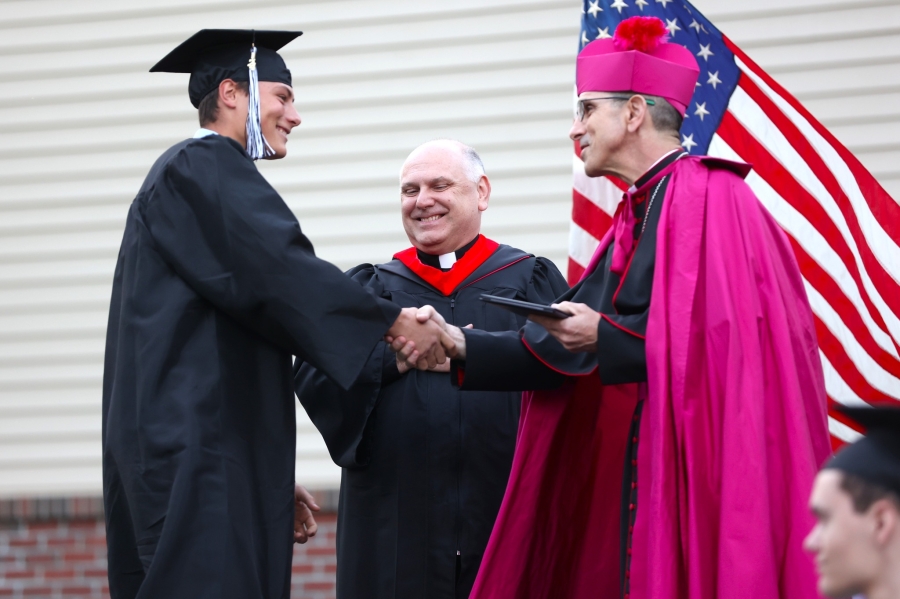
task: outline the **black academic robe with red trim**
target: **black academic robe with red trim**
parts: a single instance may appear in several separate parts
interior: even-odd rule
[[[361,376],[346,392],[310,364],[296,364],[296,394],[325,440],[334,462],[343,467],[339,510],[337,549],[338,568],[337,594],[339,599],[451,599],[468,597],[503,496],[513,456],[522,394],[515,392],[461,391],[452,385],[448,373],[414,371],[399,375],[394,355],[383,342],[373,352]],[[491,331],[517,331],[524,323],[524,318],[478,299],[484,293],[546,304],[568,289],[563,277],[550,261],[482,238],[447,272],[420,263],[413,249],[399,254],[390,263],[355,267],[348,274],[377,295],[403,306],[433,305],[449,323]]]

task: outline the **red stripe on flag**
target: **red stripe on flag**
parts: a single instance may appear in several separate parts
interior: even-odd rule
[[[780,196],[817,225],[828,243],[833,247],[841,243],[832,222],[823,217],[812,220],[821,208],[808,191],[798,183],[793,176],[727,111],[717,133],[744,159],[754,164],[754,169]],[[818,316],[814,315],[820,348],[845,382],[856,395],[867,400],[888,397],[870,384],[849,357],[846,349]],[[838,295],[822,293],[826,300],[836,311],[842,300],[847,301],[842,292],[838,291]],[[797,254],[803,275],[812,283],[821,281],[804,269],[808,264],[801,263],[800,259],[804,257],[812,261],[807,254]],[[852,326],[845,321],[848,327],[864,348],[863,336],[869,336],[868,331]],[[861,287],[861,295],[878,323],[884,329],[883,323]],[[847,266],[860,286],[859,275],[853,264]],[[886,354],[890,360],[894,360],[882,350],[876,353],[883,358]],[[896,365],[890,369],[896,371]]]
[[[815,198],[801,185],[796,181],[789,171],[769,153],[767,149],[748,132],[741,123],[736,120],[730,112],[726,112],[720,125],[718,133],[727,144],[744,160],[752,164],[756,172],[787,202],[813,224],[829,245],[838,255],[850,273],[871,316],[882,331],[889,332],[881,316],[866,292],[853,254],[836,226]]]
[[[570,258],[568,262],[567,277],[567,281],[570,286],[574,286],[581,278],[585,270],[585,268],[580,265],[576,262]]]
[[[831,171],[807,139],[777,106],[749,77],[742,76],[739,85],[759,106],[787,139],[792,146],[800,155],[836,202],[843,215],[857,247],[867,273],[881,296],[894,314],[900,315],[900,287],[890,274],[883,267],[870,248],[849,199]],[[826,237],[848,267],[853,264],[855,270],[855,260],[848,262],[850,251],[836,227],[821,207],[814,209],[808,205],[803,208],[797,207],[817,229],[829,228],[832,232]],[[836,232],[846,250],[840,252],[832,241],[836,239],[831,233]],[[807,194],[817,206],[819,202]],[[860,291],[864,293],[865,289],[860,285]],[[879,326],[887,330],[880,321]],[[870,313],[874,309],[870,306]],[[783,198],[789,197],[781,194]]]
[[[844,405],[834,399],[830,396],[828,396],[828,406],[831,417],[855,431],[862,434],[864,429],[856,422],[841,413],[837,412],[837,408]]]
[[[812,258],[805,251],[793,237],[788,235],[804,277],[826,300],[839,316],[841,320],[853,333],[856,339],[867,353],[880,366],[893,375],[900,378],[900,362],[877,344],[853,304],[846,297],[831,276]]]
[[[572,218],[573,222],[586,231],[592,236],[597,239],[601,239],[611,225],[612,219],[608,214],[576,190],[573,189],[573,201]]]
[[[755,74],[805,118],[816,131],[834,148],[850,169],[856,179],[871,210],[883,228],[893,240],[900,241],[900,207],[853,155],[788,92],[757,65],[730,40],[723,35],[723,40],[727,47]]]
[[[830,417],[858,433],[862,434],[861,427],[856,423],[836,410],[843,405],[835,400],[829,395],[827,396],[828,406],[828,412]],[[846,445],[846,442],[832,434],[831,439],[832,448],[834,452]]]
[[[817,315],[813,314],[820,349],[847,385],[855,395],[867,402],[882,400],[883,401],[894,399],[873,387],[860,372],[850,358],[844,347]]]

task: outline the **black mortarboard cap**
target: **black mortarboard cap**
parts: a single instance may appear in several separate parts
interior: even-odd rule
[[[198,107],[201,100],[224,80],[249,81],[248,64],[253,43],[257,47],[256,64],[259,81],[279,82],[292,85],[291,74],[277,51],[303,33],[298,31],[250,30],[228,29],[203,29],[178,46],[151,68],[149,72],[190,73],[189,96],[194,107]]]
[[[830,469],[835,469],[855,475],[872,484],[877,485],[900,495],[900,405],[883,405],[874,407],[839,407],[838,411],[866,428],[866,436],[852,444],[841,449],[824,467]]]

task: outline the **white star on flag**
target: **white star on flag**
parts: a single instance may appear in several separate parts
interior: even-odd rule
[[[698,34],[699,34],[701,30],[701,25],[695,20],[697,19],[693,19],[691,24],[689,26],[690,28],[694,28]]]
[[[592,17],[596,17],[597,13],[604,11],[599,5],[599,0],[595,1],[591,1],[589,7],[587,11]]]
[[[656,0],[656,2],[662,4],[664,10],[667,6],[667,3],[670,2],[674,2],[674,0]]]
[[[711,44],[704,45],[700,44],[700,52],[697,53],[697,56],[704,58],[704,60],[708,62],[709,56],[713,56],[714,54],[710,49]]]
[[[694,114],[695,115],[700,117],[702,122],[704,119],[704,117],[710,113],[706,108],[706,102],[702,103],[697,103],[696,106],[697,108]]]
[[[626,8],[629,6],[623,1],[625,0],[616,0],[611,5],[610,4],[611,8],[616,8],[620,15],[624,8]]]
[[[648,5],[648,4],[647,0],[635,0],[635,5],[642,11],[643,11],[644,7]]]
[[[718,76],[719,70],[714,73],[709,73],[709,78],[707,84],[711,85],[716,89],[717,84],[722,83]]]
[[[677,19],[666,19],[666,24],[667,22],[666,28],[669,32],[671,36],[674,36],[676,32],[682,30],[677,23]]]
[[[582,40],[581,38],[582,46],[583,46],[589,43],[591,41],[587,38],[586,33],[587,32],[582,31]]]
[[[598,33],[595,39],[601,39],[610,38],[612,37],[610,33],[609,32],[609,27],[605,27],[607,28],[598,28]]]
[[[693,134],[688,135],[683,135],[684,139],[681,145],[689,152],[691,151],[693,147],[699,145],[693,139]]]

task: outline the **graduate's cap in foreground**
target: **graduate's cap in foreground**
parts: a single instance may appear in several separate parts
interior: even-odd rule
[[[694,92],[700,69],[692,53],[681,45],[668,42],[668,31],[665,24],[659,18],[635,16],[622,21],[618,26],[613,37],[592,41],[584,47],[577,58],[576,73],[577,94],[589,91],[608,92],[632,92],[662,97],[675,107],[683,116]]]
[[[866,428],[866,436],[852,444],[844,447],[823,467],[826,469],[836,469],[859,477],[867,482],[881,487],[900,495],[900,405],[880,405],[873,407],[841,407],[837,410]]]
[[[291,74],[277,51],[302,34],[296,31],[222,29],[203,29],[182,43],[151,68],[149,72],[191,73],[188,91],[192,105],[197,108],[204,97],[218,88],[219,84],[226,79],[249,83],[250,108],[247,127],[247,153],[254,159],[267,157],[273,153],[259,131],[259,102],[258,81],[278,82],[292,86]]]

